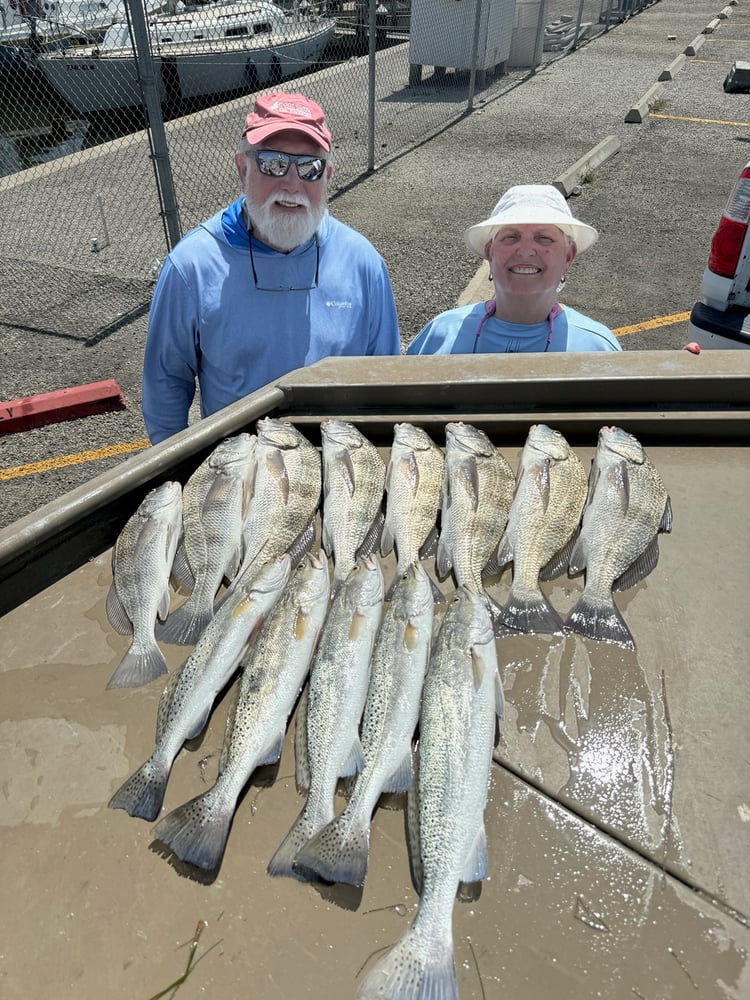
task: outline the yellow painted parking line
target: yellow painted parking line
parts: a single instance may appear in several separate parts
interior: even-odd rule
[[[690,317],[690,312],[682,312],[680,313],[672,314],[659,317],[636,324],[620,327],[612,331],[618,338],[626,335],[655,329],[681,322],[687,321]]]
[[[147,437],[129,442],[125,442],[83,452],[59,456],[51,459],[27,464],[22,466],[0,469],[0,481],[4,481],[75,465],[145,449],[151,445]]]
[[[702,118],[682,116],[651,112],[649,117],[690,122],[723,125],[735,127],[750,127],[750,122],[742,121],[736,121],[718,120]]]

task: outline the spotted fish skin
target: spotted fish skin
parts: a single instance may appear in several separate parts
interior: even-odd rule
[[[415,560],[398,582],[377,634],[371,662],[370,680],[361,726],[361,739],[364,761],[346,808],[307,843],[295,857],[295,870],[306,870],[327,881],[363,885],[367,871],[371,816],[381,794],[406,792],[412,784],[412,742],[418,718],[421,692],[430,651],[434,616],[434,604],[430,581],[422,564]]]
[[[172,849],[181,860],[205,870],[218,870],[224,853],[238,799],[254,770],[260,765],[275,763],[280,757],[288,719],[307,675],[328,608],[330,585],[327,560],[321,552],[306,555],[293,573],[284,591],[264,622],[253,644],[243,657],[241,664],[242,673],[237,696],[228,715],[218,779],[210,789],[169,813],[155,826],[154,837]]]
[[[614,602],[613,591],[630,588],[654,569],[659,558],[658,533],[672,531],[672,503],[660,475],[650,460],[638,439],[623,429],[615,426],[605,426],[600,429],[597,447],[589,478],[588,492],[580,532],[570,558],[569,573],[573,575],[585,570],[584,591],[563,622],[566,630],[635,650],[635,639]]]
[[[497,670],[496,644],[491,619],[482,597],[467,588],[459,587],[441,622],[425,679],[419,724],[418,776],[409,794],[409,850],[413,877],[420,896],[417,912],[410,928],[387,954],[379,960],[360,985],[357,995],[360,1000],[457,1000],[458,992],[453,957],[452,913],[459,884],[480,882],[486,874],[487,859],[484,820],[497,718],[503,715],[503,698]]]
[[[186,740],[196,738],[204,729],[217,694],[230,679],[237,668],[249,639],[281,595],[290,573],[290,557],[286,554],[239,580],[234,592],[208,624],[190,655],[181,668],[170,675],[158,705],[155,747],[148,759],[114,794],[108,803],[110,808],[122,808],[132,816],[150,820],[155,819],[161,808],[172,763]]]
[[[304,720],[306,761],[297,770],[306,777],[307,797],[302,811],[268,864],[268,873],[274,876],[290,876],[306,882],[309,875],[302,869],[295,869],[294,860],[299,850],[321,829],[334,818],[334,798],[338,778],[359,774],[364,762],[359,733],[359,726],[368,690],[371,656],[383,609],[383,579],[378,558],[371,555],[360,557],[333,599],[313,662],[308,685]]]

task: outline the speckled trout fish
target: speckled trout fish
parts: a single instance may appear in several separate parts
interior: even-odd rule
[[[460,586],[441,623],[425,679],[419,725],[417,780],[409,794],[409,846],[412,874],[421,899],[411,928],[371,970],[360,985],[357,996],[363,1000],[458,1000],[453,954],[452,913],[459,884],[480,882],[486,874],[487,857],[484,818],[497,718],[503,715],[503,697],[497,669],[496,646],[492,623],[482,597],[467,588]]]
[[[635,437],[619,427],[605,426],[600,429],[597,448],[589,478],[588,494],[582,520],[582,526],[570,559],[569,571],[572,575],[585,569],[585,585],[583,593],[569,613],[564,624],[567,630],[635,650],[635,641],[613,599],[613,591],[630,588],[654,569],[659,558],[658,533],[672,531],[671,501],[660,475]]]

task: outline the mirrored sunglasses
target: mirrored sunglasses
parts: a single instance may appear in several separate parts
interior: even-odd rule
[[[291,162],[295,164],[298,175],[304,181],[314,182],[321,179],[325,171],[327,161],[322,158],[306,154],[291,154],[279,151],[267,150],[259,150],[253,152],[259,171],[266,176],[278,178],[285,176],[290,168]]]

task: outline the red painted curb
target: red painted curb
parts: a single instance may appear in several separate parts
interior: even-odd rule
[[[83,416],[125,408],[125,401],[119,385],[112,379],[0,403],[0,434],[15,432]]]

